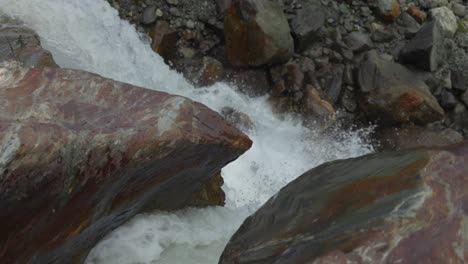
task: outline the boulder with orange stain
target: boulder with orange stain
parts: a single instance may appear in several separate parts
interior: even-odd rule
[[[429,87],[415,74],[400,64],[381,58],[377,52],[373,51],[367,53],[359,66],[358,77],[358,83],[360,87],[360,107],[370,120],[377,120],[384,124],[402,124],[412,122],[418,124],[425,124],[441,120],[444,116],[444,111],[438,103],[436,99],[431,93]]]
[[[257,66],[279,64],[286,62],[290,59],[294,51],[294,45],[289,26],[282,9],[276,1],[262,0],[233,0],[230,7],[227,12],[224,21],[224,31],[226,50],[230,63],[236,66]]]
[[[93,74],[74,70],[43,68],[26,69],[11,67],[0,68],[0,224],[0,263],[71,263],[85,256],[85,252],[108,233],[139,212],[156,209],[161,210],[171,210],[194,204],[193,195],[200,191],[214,191],[221,184],[205,186],[211,176],[217,175],[223,166],[235,159],[250,147],[252,141],[216,113],[205,106],[182,97],[137,87],[107,79]],[[221,204],[222,194],[213,204]],[[201,205],[207,205],[214,201],[206,201]]]
[[[419,149],[407,151],[381,153],[327,163],[307,172],[285,187],[268,201],[254,214],[245,221],[224,250],[220,263],[293,264],[310,263],[314,264],[381,263],[423,264],[430,263],[465,263],[468,259],[468,223],[468,168],[466,164],[468,157],[468,141],[458,144],[441,148]]]

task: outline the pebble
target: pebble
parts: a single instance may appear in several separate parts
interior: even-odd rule
[[[178,0],[166,0],[168,4],[173,5],[178,5]]]
[[[195,22],[191,20],[188,20],[186,23],[187,28],[193,29],[194,27],[195,29]]]

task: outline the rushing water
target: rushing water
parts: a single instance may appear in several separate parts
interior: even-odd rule
[[[195,89],[177,73],[170,70],[160,57],[149,48],[147,40],[138,34],[130,24],[119,19],[117,12],[105,0],[0,0],[0,12],[13,16],[23,21],[40,35],[43,45],[52,52],[55,59],[60,66],[94,72],[109,78],[149,88],[185,96],[201,102],[218,111],[226,105],[248,114],[255,124],[255,129],[246,132],[254,143],[251,150],[224,168],[222,174],[225,179],[224,189],[227,195],[227,204],[225,208],[188,209],[173,213],[156,212],[152,214],[139,215],[109,235],[94,248],[87,259],[87,264],[107,263],[111,264],[150,263],[196,263],[205,264],[216,263],[226,243],[245,218],[283,186],[305,171],[327,161],[361,155],[372,151],[372,147],[365,143],[366,131],[342,131],[324,136],[304,127],[292,117],[274,115],[265,97],[248,98],[226,84],[220,83],[206,89]]]

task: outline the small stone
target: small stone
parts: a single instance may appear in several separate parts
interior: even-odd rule
[[[161,9],[157,9],[156,12],[156,16],[158,17],[162,17],[163,15],[163,11]]]
[[[191,29],[195,28],[195,22],[191,20],[188,20],[186,23],[187,28]]]
[[[407,13],[402,13],[397,23],[403,27],[404,27],[404,34],[407,39],[414,37],[416,33],[420,30],[421,26],[414,17]]]
[[[333,69],[333,77],[329,82],[328,86],[326,89],[325,93],[332,103],[336,103],[338,100],[342,90],[343,84],[344,65],[339,65]]]
[[[458,102],[455,96],[449,91],[445,89],[444,89],[441,94],[440,99],[440,104],[445,108],[446,108],[450,109],[455,107]]]
[[[157,18],[156,9],[156,7],[154,6],[150,6],[146,8],[145,9],[143,13],[142,22],[144,24],[151,24],[155,22]]]
[[[465,91],[467,87],[466,85],[466,81],[463,76],[463,73],[460,71],[452,71],[451,74],[451,78],[452,88],[461,91]]]
[[[332,105],[327,101],[322,98],[318,90],[312,86],[308,85],[306,89],[305,99],[304,106],[304,114],[308,116],[314,121],[319,123],[322,127],[328,127],[336,121],[336,114],[335,110]]]
[[[411,6],[407,11],[408,14],[412,17],[419,23],[421,24],[425,22],[427,18],[427,14],[423,11],[418,8],[417,6]]]
[[[454,3],[451,8],[454,14],[460,17],[464,17],[466,13],[467,9],[468,8],[464,5],[459,3]]]
[[[362,32],[351,32],[345,39],[345,41],[348,47],[352,50],[356,52],[362,52],[370,49],[373,45],[373,44],[371,40],[367,34]]]
[[[176,0],[166,0],[168,4],[173,5],[178,5],[178,2],[180,1]]]
[[[196,52],[193,48],[185,47],[180,47],[178,50],[181,55],[185,58],[189,59],[194,57]]]
[[[345,88],[343,94],[343,95],[341,98],[341,104],[347,111],[352,113],[356,111],[357,109],[357,105],[356,96],[351,86],[347,86],[346,90]]]
[[[379,15],[384,19],[390,22],[394,22],[393,21],[400,16],[401,12],[400,5],[398,1],[399,0],[377,0],[377,10]]]
[[[172,7],[169,9],[169,13],[174,16],[178,17],[182,16],[182,14],[179,9],[175,8],[176,7]]]
[[[383,28],[384,29],[378,29],[374,32],[372,33],[371,38],[374,41],[379,43],[392,41],[394,39],[394,35],[390,31]]]
[[[322,7],[313,5],[306,5],[303,9],[299,10],[292,20],[291,23],[291,29],[295,36],[297,40],[300,51],[309,47],[317,38],[317,33],[319,29],[323,27],[325,23],[325,12]]]

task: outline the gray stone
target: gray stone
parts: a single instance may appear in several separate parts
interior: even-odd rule
[[[368,34],[361,32],[351,32],[345,39],[345,41],[348,47],[352,50],[356,52],[362,52],[370,49],[373,45],[372,40],[370,39]]]
[[[466,86],[466,81],[464,77],[463,78],[463,73],[459,71],[452,71],[451,76],[451,78],[452,88],[461,91],[465,91],[467,87]]]
[[[147,6],[149,7],[145,8],[144,13],[143,11],[142,22],[144,24],[151,24],[155,22],[158,16],[157,15],[157,10],[156,6]]]
[[[465,5],[458,3],[454,3],[452,6],[451,10],[452,10],[454,14],[462,18],[466,15],[466,13],[467,9]]]
[[[301,50],[303,50],[310,46],[313,42],[318,40],[318,34],[319,29],[323,27],[325,23],[326,16],[325,10],[318,4],[315,5],[309,4],[302,9],[298,10],[291,23],[291,28],[294,35],[297,41],[298,47]]]
[[[440,99],[440,101],[439,99],[441,106],[442,106],[447,109],[454,108],[458,102],[455,96],[449,91],[445,89],[444,88],[441,94]]]
[[[383,42],[388,42],[392,41],[395,37],[392,32],[386,29],[377,29],[372,33],[371,38],[374,42],[382,43]]]
[[[458,26],[456,17],[452,11],[446,7],[445,6],[443,7],[435,8],[430,10],[430,14],[432,18],[436,23],[437,26],[439,27],[443,37],[452,38],[456,32]]]
[[[443,46],[444,40],[439,28],[433,21],[423,25],[414,38],[401,50],[400,59],[403,63],[415,65],[424,70],[431,71],[435,71],[443,60],[446,54]]]
[[[342,91],[343,83],[344,68],[346,68],[342,65],[338,65],[332,69],[333,76],[329,82],[328,86],[326,89],[325,93],[330,101],[333,103],[337,102]]]

